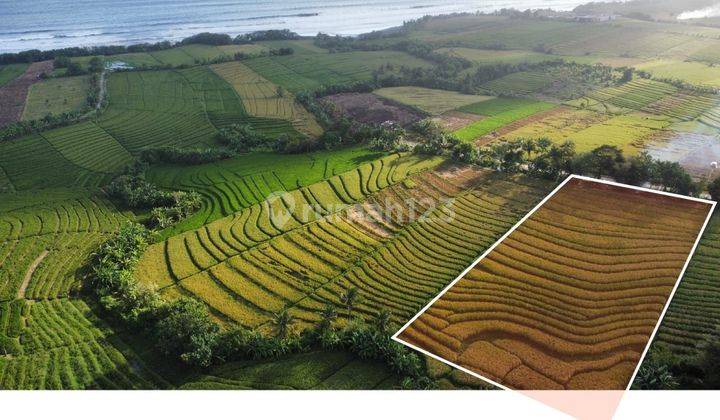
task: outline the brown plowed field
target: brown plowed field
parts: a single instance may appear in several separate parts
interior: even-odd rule
[[[376,124],[388,121],[392,121],[404,126],[406,126],[418,121],[423,118],[423,114],[410,108],[381,97],[371,93],[341,93],[325,97],[325,100],[329,101],[336,107],[337,111],[363,123],[371,123]]]
[[[628,384],[710,210],[710,204],[573,178],[397,336],[402,340],[508,387],[516,389],[625,389]]]
[[[23,74],[0,88],[0,127],[9,123],[20,121],[24,108],[29,87],[34,83],[40,80],[40,75],[45,72],[50,73],[54,67],[52,61],[44,61],[42,62],[32,63]]]

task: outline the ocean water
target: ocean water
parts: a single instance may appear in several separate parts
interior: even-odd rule
[[[435,0],[321,0],[299,1],[265,0],[64,0],[0,0],[0,52],[15,52],[30,49],[48,49],[72,46],[84,46],[154,42],[165,40],[177,40],[196,33],[207,31],[228,33],[232,35],[258,30],[287,28],[304,35],[314,35],[318,32],[349,35],[400,25],[406,20],[428,15],[458,12],[490,11],[512,7],[520,9],[552,8],[558,10],[569,10],[585,1],[581,0],[457,0],[453,1]]]

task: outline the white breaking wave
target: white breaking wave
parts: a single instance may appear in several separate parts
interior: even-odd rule
[[[715,5],[711,6],[705,8],[692,11],[687,11],[680,14],[677,18],[679,20],[698,19],[705,18],[716,17],[720,16],[720,4]]]

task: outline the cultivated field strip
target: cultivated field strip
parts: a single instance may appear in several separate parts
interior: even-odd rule
[[[717,113],[712,109],[717,106],[720,99],[716,95],[700,94],[681,90],[666,83],[645,79],[636,79],[620,86],[601,89],[588,93],[587,97],[568,103],[572,105],[603,112],[615,112],[623,110],[643,111],[652,114],[674,118],[683,121],[689,121],[701,118],[717,119]]]
[[[137,270],[141,275],[155,273],[147,280],[166,285],[200,272],[217,263],[275,237],[338,211],[391,184],[400,182],[410,174],[437,165],[438,159],[420,159],[414,156],[401,156],[396,154],[360,166],[355,169],[330,178],[317,184],[291,191],[267,200],[262,198],[274,190],[269,188],[252,193],[257,195],[257,203],[232,215],[215,221],[199,229],[175,236],[164,242],[151,246],[146,254],[161,257],[162,261],[142,258],[140,268],[147,262],[148,267]],[[155,275],[157,270],[161,270],[162,275]]]
[[[214,143],[215,129],[208,119],[206,112],[204,91],[195,90],[186,75],[180,71],[151,71],[149,72],[136,72],[114,73],[108,78],[108,90],[109,104],[108,109],[99,120],[98,124],[133,154],[145,147],[173,146],[182,147],[197,147]],[[237,110],[241,106],[237,105],[233,109]]]
[[[211,66],[212,70],[229,83],[242,101],[243,106],[247,113],[253,116],[290,121],[295,129],[299,132],[314,136],[320,135],[323,131],[312,115],[297,102],[289,92],[281,93],[276,85],[256,73],[251,69],[240,62],[230,62]]]
[[[708,204],[576,179],[569,182],[398,335],[400,339],[511,388],[522,389],[622,389],[626,387],[710,209]]]
[[[707,338],[717,336],[719,332],[716,327],[720,322],[720,289],[717,281],[720,268],[720,219],[716,214],[709,224],[690,263],[676,294],[673,299],[657,335],[655,342],[667,346],[675,352],[682,354],[694,354],[700,350],[700,346]]]
[[[86,260],[93,248],[115,231],[128,219],[120,213],[107,200],[89,195],[77,194],[72,198],[54,197],[48,192],[46,204],[32,204],[15,208],[9,203],[0,217],[0,301],[15,298],[33,262],[44,252],[48,253],[30,275],[24,294],[26,298],[39,299],[66,296],[80,285],[76,272]],[[22,197],[17,202],[22,204]]]
[[[44,138],[38,135],[33,135],[28,137],[7,141],[0,144],[0,166],[15,191],[35,189],[72,186],[79,187],[96,187],[111,179],[108,175],[95,172],[79,166],[65,157]]]
[[[41,134],[53,147],[67,159],[80,167],[93,171],[103,173],[114,173],[123,169],[132,159],[130,153],[110,135],[93,122],[88,122],[45,132]]]
[[[156,388],[157,378],[150,374],[128,350],[121,352],[111,341],[112,331],[97,318],[82,300],[58,299],[32,302],[19,299],[11,302],[0,302],[0,353],[11,354],[10,358],[0,357],[0,389],[86,389],[91,388],[112,389]]]
[[[544,189],[536,184],[517,185],[501,180],[491,186],[485,172],[465,174],[446,179],[444,174],[432,171],[408,177],[402,164],[383,163],[383,168],[377,161],[359,169],[297,191],[293,200],[315,204],[319,212],[308,219],[299,219],[297,214],[282,227],[264,216],[277,202],[255,206],[228,219],[222,219],[201,229],[174,237],[149,249],[138,266],[137,275],[144,281],[156,283],[170,295],[179,293],[195,295],[206,302],[218,316],[252,327],[265,325],[272,314],[287,307],[304,326],[318,321],[318,312],[328,301],[340,305],[339,296],[349,287],[358,287],[363,298],[354,310],[369,317],[384,308],[392,310],[397,321],[405,320],[449,280],[457,270],[477,256],[475,249],[488,246],[525,211],[542,196]],[[436,246],[439,237],[451,237],[452,244]],[[431,215],[428,221],[416,220],[422,214]],[[462,245],[463,241],[473,243],[473,248]],[[484,186],[480,192],[472,189],[480,184]]]

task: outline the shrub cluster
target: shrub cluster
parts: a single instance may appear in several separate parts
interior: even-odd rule
[[[175,191],[171,192],[162,190],[138,176],[134,175],[124,175],[119,177],[107,186],[106,191],[109,196],[119,201],[123,206],[135,210],[145,210],[150,209],[150,222],[153,227],[165,228],[178,221],[187,217],[199,209],[202,203],[201,197],[197,192]]]

